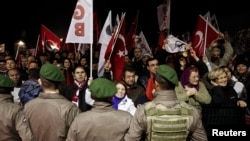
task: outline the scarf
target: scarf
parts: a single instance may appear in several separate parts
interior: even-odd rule
[[[152,92],[154,88],[154,81],[153,77],[149,77],[151,78],[148,78],[148,81],[146,89],[146,94],[147,98],[151,101],[153,100],[153,93]]]
[[[84,82],[80,83],[76,80],[74,80],[74,84],[76,85],[78,89],[76,91],[72,96],[72,103],[76,104],[78,107],[79,97],[78,98],[79,94],[79,93],[81,89],[85,86],[86,82],[87,81],[82,81]]]
[[[187,86],[191,88],[195,88],[198,92],[199,88],[199,85],[194,85],[190,84],[189,79],[191,72],[192,67],[189,67],[187,68],[183,71],[181,76],[180,81],[183,87]]]
[[[118,110],[118,106],[120,102],[124,99],[126,95],[125,94],[122,98],[118,98],[118,97],[114,95],[112,98],[112,105],[113,103],[112,107],[117,110]]]

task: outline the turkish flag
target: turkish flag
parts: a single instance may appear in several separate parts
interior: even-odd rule
[[[124,14],[121,21],[120,25],[118,27],[117,31],[114,33],[113,34],[107,49],[105,54],[105,58],[106,60],[110,60],[110,62],[112,66],[113,80],[121,80],[122,78],[122,73],[124,66],[125,55],[126,49],[125,35],[126,29],[125,14]]]
[[[216,39],[218,35],[218,31],[207,21],[205,20],[203,16],[199,15],[197,24],[195,29],[191,37],[191,40],[192,46],[197,55],[197,56],[201,57],[203,56],[205,52],[205,48],[208,47],[208,46],[212,41]]]
[[[41,30],[39,42],[40,43],[38,53],[47,53],[45,52],[50,51],[57,52],[61,50],[62,41],[51,31],[46,27],[43,25],[41,25]]]

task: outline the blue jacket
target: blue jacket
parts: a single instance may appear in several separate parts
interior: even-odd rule
[[[42,89],[37,80],[28,80],[24,82],[20,88],[19,94],[18,94],[20,98],[20,103],[21,101],[22,105],[24,105],[29,101],[35,98],[39,95],[40,92],[42,92]]]

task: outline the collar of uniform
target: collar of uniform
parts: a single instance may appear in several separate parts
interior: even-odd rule
[[[48,93],[43,93],[43,92],[39,94],[39,97],[45,99],[63,99],[66,98],[58,93],[52,93],[54,94]]]
[[[111,111],[115,110],[112,106],[112,104],[107,102],[97,101],[95,101],[92,108],[93,111]]]
[[[174,90],[165,90],[163,91],[155,92],[154,95],[154,100],[159,101],[170,101],[177,100],[177,97]]]

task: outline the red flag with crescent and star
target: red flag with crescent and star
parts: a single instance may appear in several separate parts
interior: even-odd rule
[[[122,19],[120,24],[118,27],[117,31],[114,32],[110,41],[107,49],[105,55],[105,60],[110,60],[110,62],[112,66],[113,80],[117,80],[118,81],[122,79],[122,73],[124,66],[125,62],[125,55],[127,51],[126,48],[126,43],[125,39],[126,31],[126,27],[125,12],[124,15],[123,14]],[[113,45],[113,49],[112,47]],[[115,35],[116,34],[118,35]]]
[[[41,31],[39,41],[38,56],[42,53],[53,52],[57,52],[61,50],[62,41],[60,40],[61,39],[46,27],[47,26],[41,25]]]
[[[192,46],[198,57],[202,57],[205,53],[205,50],[212,41],[217,38],[219,32],[205,19],[204,18],[203,16],[199,15],[197,24],[195,29],[192,35],[190,41],[191,39]]]

